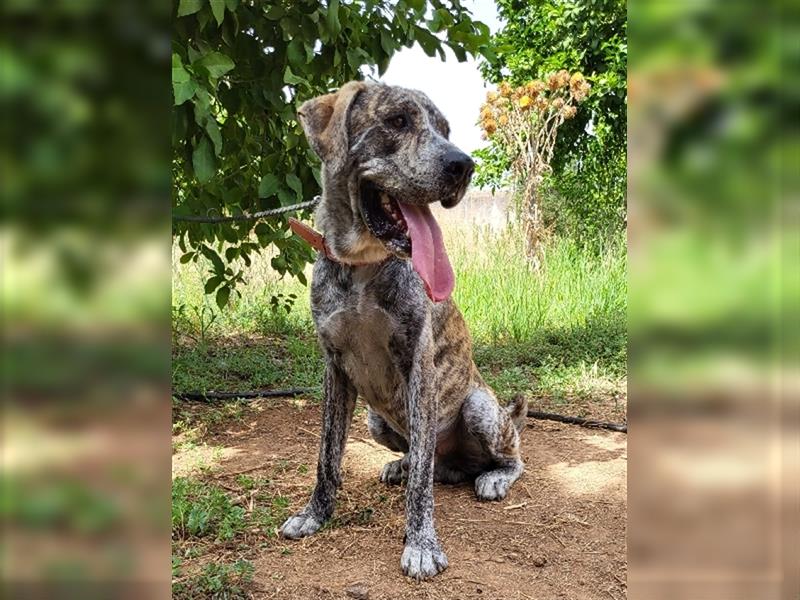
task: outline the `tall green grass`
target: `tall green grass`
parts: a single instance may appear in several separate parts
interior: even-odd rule
[[[455,300],[465,317],[474,338],[486,341],[525,341],[542,330],[584,327],[596,321],[625,319],[627,294],[626,273],[627,262],[624,238],[612,241],[602,253],[590,252],[569,239],[554,239],[544,247],[544,261],[538,270],[531,269],[522,251],[522,236],[513,226],[499,234],[483,228],[445,227],[446,244],[456,275]],[[212,297],[203,295],[203,284],[210,265],[202,261],[192,265],[173,261],[173,307],[182,313],[174,318],[197,327],[211,323],[208,333],[287,332],[293,329],[311,327],[308,289],[294,279],[278,277],[269,265],[269,257],[263,256],[255,260],[248,272],[248,283],[241,288],[242,298],[232,297],[230,306],[224,311],[218,310]],[[285,310],[282,302],[292,294],[296,297],[290,311]],[[282,293],[281,305],[276,308],[271,303],[271,297]]]
[[[626,252],[621,240],[611,244],[605,252],[598,254],[585,250],[569,239],[554,239],[543,248],[544,258],[541,268],[533,270],[522,252],[522,235],[513,227],[498,235],[485,230],[449,232],[450,252],[456,274],[455,299],[463,313],[474,338],[486,342],[525,342],[545,330],[559,330],[590,326],[595,322],[624,321],[626,306]]]

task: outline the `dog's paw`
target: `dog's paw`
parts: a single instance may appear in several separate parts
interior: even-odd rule
[[[381,482],[392,485],[399,485],[406,479],[407,475],[404,465],[404,458],[386,463],[383,468],[380,477]]]
[[[291,517],[284,522],[280,529],[280,533],[283,537],[291,539],[297,539],[311,535],[319,530],[322,525],[322,522],[309,514],[301,512]]]
[[[483,473],[475,479],[475,492],[478,499],[482,501],[489,501],[502,500],[507,494],[512,482],[510,478],[504,474],[491,471]]]
[[[444,570],[448,567],[448,560],[445,554],[437,543],[431,548],[424,548],[410,545],[406,545],[401,558],[401,566],[403,573],[407,576],[418,580],[427,579],[433,577]]]

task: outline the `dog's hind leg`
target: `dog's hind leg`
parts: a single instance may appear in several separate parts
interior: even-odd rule
[[[407,453],[409,449],[407,440],[390,426],[386,420],[370,408],[367,417],[367,426],[374,440],[393,451]],[[401,459],[389,462],[384,465],[379,479],[384,483],[396,485],[401,483],[407,478],[408,458],[407,454]]]
[[[475,479],[475,492],[479,500],[501,500],[506,496],[511,486],[522,474],[524,467],[519,455],[519,434],[517,425],[522,422],[519,415],[525,415],[527,406],[523,398],[516,399],[509,407],[501,407],[491,393],[487,389],[479,388],[471,392],[462,406],[462,414],[467,431],[478,441],[485,455],[488,467]]]
[[[373,439],[393,451],[407,453],[408,451],[408,440],[392,428],[384,418],[370,408],[368,409],[367,422],[368,429]]]
[[[447,465],[441,462],[436,462],[434,470],[434,481],[438,483],[449,484],[457,484],[465,481],[469,479],[468,474],[461,470],[453,468],[451,465]]]
[[[326,367],[324,387],[322,432],[317,471],[317,480],[315,489],[308,503],[304,509],[287,520],[282,526],[280,532],[285,537],[295,539],[313,534],[329,519],[334,510],[336,493],[340,483],[340,466],[350,423],[352,418],[356,397],[356,391],[349,378],[333,361],[329,360]]]

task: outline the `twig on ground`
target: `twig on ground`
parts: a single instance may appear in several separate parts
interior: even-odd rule
[[[298,430],[313,436],[319,439],[320,435],[319,434],[305,428],[298,426],[297,428]]]
[[[242,490],[243,489],[230,486],[221,481],[217,483],[218,486],[223,488],[227,490],[239,494]]]
[[[550,420],[569,424],[573,424],[589,428],[597,428],[606,429],[619,432],[627,433],[627,424],[621,424],[599,421],[577,417],[560,415],[558,414],[529,410],[527,416],[535,419]]]
[[[507,511],[522,508],[527,505],[527,501],[525,501],[520,503],[503,507],[502,510]]]
[[[254,399],[272,397],[292,397],[309,393],[316,391],[315,388],[291,388],[283,390],[265,390],[238,392],[218,392],[214,391],[198,392],[174,392],[172,397],[182,400],[191,400],[211,402],[215,400]]]
[[[229,477],[252,472],[258,470],[262,469],[266,469],[271,466],[271,463],[265,463],[252,467],[236,471],[216,474],[214,477],[215,478]]]
[[[360,538],[358,537],[354,537],[354,539],[343,548],[339,555],[339,558],[344,558],[344,557],[346,553],[356,542],[360,540]]]
[[[563,548],[567,548],[565,542],[558,537],[552,530],[548,530],[548,532]]]

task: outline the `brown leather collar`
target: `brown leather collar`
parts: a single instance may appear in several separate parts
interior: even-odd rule
[[[388,259],[382,259],[378,261],[368,262],[353,262],[341,260],[334,255],[327,244],[323,235],[307,225],[293,218],[288,219],[291,230],[315,249],[323,253],[325,257],[332,261],[342,264],[352,266],[364,266],[372,264],[379,264]]]

